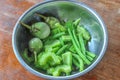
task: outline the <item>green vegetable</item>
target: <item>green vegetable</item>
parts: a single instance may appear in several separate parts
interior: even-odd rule
[[[29,50],[34,53],[35,59],[35,63],[37,60],[37,54],[41,49],[43,46],[43,45],[42,41],[38,38],[34,38],[30,40],[29,43]]]
[[[93,59],[96,55],[94,53],[87,51],[86,50],[87,55],[91,56]]]
[[[87,55],[87,59],[88,57],[89,61],[93,61],[94,58],[90,57],[92,56]]]
[[[60,22],[59,21],[57,18],[53,17],[47,17],[43,15],[36,13],[34,14],[44,19],[46,23],[48,23],[52,29],[57,27],[55,25],[55,24]]]
[[[62,26],[59,22],[55,24],[56,28],[58,28],[61,32],[65,32],[66,30],[67,29],[63,26]]]
[[[81,34],[79,34],[79,45],[80,43],[82,53],[85,55],[85,51],[86,51],[84,43],[83,38]]]
[[[47,65],[45,64],[49,64],[51,66],[58,65],[56,64],[61,64],[61,58],[55,54],[53,53],[46,53],[44,54],[39,58],[38,59],[39,64],[42,66]]]
[[[61,37],[59,39],[61,44],[63,45],[61,46],[64,46],[64,42],[62,38]]]
[[[61,32],[56,34],[52,37],[54,38],[58,38],[63,35],[65,34],[65,32]]]
[[[28,51],[29,50],[25,49],[22,54],[22,55],[26,62],[27,61],[29,63],[31,63],[33,61],[33,57],[31,56],[30,58],[28,55]]]
[[[53,74],[53,73],[55,70],[55,68],[51,68],[47,69],[47,71],[48,74]]]
[[[59,28],[56,28],[51,30],[51,34],[54,34],[52,35],[59,33],[60,32]]]
[[[52,48],[57,47],[59,47],[61,44],[59,40],[54,40],[50,45]]]
[[[88,31],[83,27],[77,26],[77,32],[80,34],[82,34],[84,39],[88,41],[89,39],[90,41],[90,35]]]
[[[63,72],[67,75],[69,75],[72,70],[70,66],[68,65],[61,65],[57,66],[53,68],[48,69],[47,71],[48,73],[53,75],[54,76],[61,76],[59,75]]]
[[[74,26],[78,26],[80,23],[81,18],[77,18],[79,19],[76,19],[73,23]]]
[[[63,24],[61,24],[57,18],[49,16],[47,17],[43,15],[36,13],[34,13],[38,16],[44,19],[45,22],[39,22],[32,24],[32,26],[27,25],[27,24],[20,22],[23,26],[30,30],[30,31],[35,38],[30,39],[29,43],[28,44],[29,50],[34,54],[30,54],[29,52],[29,56],[26,48],[22,55],[25,60],[29,63],[31,63],[34,61],[36,61],[32,64],[34,65],[36,69],[45,71],[48,74],[54,76],[62,76],[69,75],[73,72],[78,70],[78,68],[80,72],[82,71],[93,62],[96,55],[88,50],[87,49],[87,45],[90,40],[91,37],[89,33],[80,23],[81,19],[79,18],[73,21],[67,21]],[[50,25],[50,29],[49,27]]]
[[[76,58],[79,62],[80,66],[79,64],[80,71],[83,71],[84,69],[84,65],[83,60],[79,57],[80,56],[76,54],[72,54],[74,58]],[[75,64],[78,66],[76,62]]]
[[[75,30],[72,30],[74,40],[76,44],[79,48],[81,48],[79,44],[79,42],[76,35],[75,34]]]
[[[76,58],[73,57],[72,61],[74,65],[78,68],[80,67],[79,63],[76,59]]]
[[[76,51],[73,45],[71,46],[70,46],[69,50],[74,53],[76,53]]]
[[[64,42],[66,42],[71,41],[71,37],[68,35],[62,35],[61,37]]]
[[[63,52],[68,46],[69,45],[64,45],[64,46],[60,48],[56,54],[59,55],[62,53],[63,53]]]
[[[62,59],[64,64],[67,65],[72,66],[72,53],[70,52],[64,52],[66,53],[62,54]]]
[[[75,42],[73,35],[69,27],[71,27],[73,25],[70,23],[67,24],[68,28],[68,32],[71,37],[72,42],[76,51],[84,61],[85,63],[89,65],[90,63],[90,61],[83,55]]]
[[[48,47],[52,48],[59,47],[61,46],[61,42],[58,40],[52,40],[45,43],[45,49],[49,48]]]
[[[20,22],[22,25],[31,31],[32,35],[41,39],[43,39],[47,38],[50,34],[50,29],[49,27],[46,23],[42,22],[38,22],[31,25],[33,26],[30,26],[22,22]]]

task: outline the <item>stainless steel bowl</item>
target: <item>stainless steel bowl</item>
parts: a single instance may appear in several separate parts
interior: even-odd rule
[[[12,38],[12,43],[14,52],[18,60],[24,68],[25,68],[32,73],[40,77],[44,77],[43,78],[59,80],[64,79],[70,79],[75,78],[79,76],[83,75],[93,69],[100,61],[102,59],[107,47],[108,41],[108,35],[107,30],[103,21],[99,15],[92,9],[88,6],[83,3],[74,1],[66,1],[61,0],[57,1],[50,1],[39,3],[36,5],[35,5],[26,11],[18,20],[14,28]],[[56,77],[44,74],[45,73],[40,72],[35,69],[30,65],[25,62],[22,57],[21,54],[23,50],[27,45],[28,39],[29,41],[29,36],[26,31],[19,23],[19,21],[28,22],[34,19],[38,20],[39,21],[41,19],[34,18],[33,13],[36,13],[34,12],[39,12],[43,14],[50,14],[57,17],[58,16],[60,16],[60,18],[65,20],[67,19],[71,20],[76,19],[80,17],[81,17],[81,25],[82,23],[89,32],[90,32],[91,36],[91,41],[89,42],[88,49],[92,52],[94,52],[97,56],[97,57],[90,66],[87,67],[84,71],[80,72],[79,71],[69,76],[64,76]]]

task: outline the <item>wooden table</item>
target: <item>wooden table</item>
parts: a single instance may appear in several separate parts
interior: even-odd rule
[[[0,80],[45,80],[32,74],[23,68],[18,61],[15,56],[13,52],[12,45],[12,41],[11,43],[12,37],[12,32],[15,24],[17,20],[23,12],[33,5],[37,3],[43,1],[41,0],[0,0]],[[100,63],[91,71],[85,75],[81,77],[74,79],[75,80],[120,80],[120,41],[120,0],[78,0],[84,2],[93,8],[101,15],[107,26],[107,27],[109,34],[109,41],[108,48],[104,57]]]

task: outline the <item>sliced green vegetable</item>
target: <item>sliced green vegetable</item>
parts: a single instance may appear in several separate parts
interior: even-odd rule
[[[82,34],[84,39],[88,41],[90,40],[90,35],[88,31],[83,27],[77,26],[77,32],[80,34]]]
[[[53,71],[52,75],[55,76],[61,76],[59,75],[63,72],[67,74],[65,75],[69,75],[72,70],[70,66],[68,65],[60,65],[56,67],[54,68],[56,69],[52,70]],[[50,72],[51,72],[52,71],[50,71]]]
[[[62,35],[61,37],[64,42],[66,42],[71,41],[71,37],[68,35]]]
[[[52,53],[46,53],[42,55],[42,57],[38,59],[39,64],[42,65],[50,64],[51,66],[59,64],[61,64],[61,59],[59,58],[58,57],[56,54]]]
[[[64,64],[67,65],[72,66],[72,53],[70,52],[64,52],[66,53],[62,54],[62,59]]]

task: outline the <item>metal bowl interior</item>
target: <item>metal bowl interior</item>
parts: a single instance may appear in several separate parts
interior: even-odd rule
[[[107,37],[107,31],[105,26],[102,20],[98,14],[93,10],[87,6],[85,4],[71,1],[50,1],[46,2],[40,3],[34,6],[28,10],[20,17],[15,26],[13,33],[12,41],[13,47],[14,52],[17,58],[22,65],[28,70],[34,74],[41,77],[51,79],[69,79],[77,77],[82,75],[88,72],[92,69],[99,63],[103,56],[105,52],[107,45],[108,38]],[[45,15],[51,15],[59,18],[63,20],[74,20],[78,18],[81,18],[81,24],[85,25],[84,26],[89,32],[91,36],[91,39],[88,45],[88,48],[89,50],[97,55],[96,59],[94,60],[92,64],[87,67],[84,71],[80,72],[76,72],[73,74],[69,76],[67,76],[55,77],[44,74],[45,73],[41,71],[37,71],[31,64],[29,64],[22,58],[21,53],[23,52],[24,48],[28,47],[28,42],[31,37],[28,31],[19,24],[19,21],[25,22],[26,23],[31,24],[35,22],[41,21],[41,19],[35,16],[34,15],[35,12],[38,12]]]

